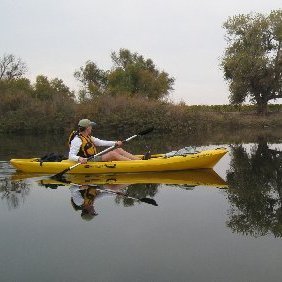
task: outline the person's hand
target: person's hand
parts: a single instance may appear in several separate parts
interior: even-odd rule
[[[120,147],[124,144],[123,143],[122,141],[116,141],[116,146]]]
[[[87,163],[87,158],[79,157],[78,162],[82,164],[83,164]]]

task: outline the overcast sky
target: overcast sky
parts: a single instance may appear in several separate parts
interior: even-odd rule
[[[223,23],[230,16],[242,13],[257,12],[268,13],[272,10],[282,8],[282,0],[238,0],[234,1],[222,0],[118,0],[44,0],[0,0],[0,56],[11,53],[25,61],[28,67],[28,76],[33,82],[37,74],[43,74],[50,78],[59,77],[72,89],[77,89],[79,85],[73,77],[73,73],[88,60],[93,60],[102,70],[111,68],[110,52],[126,48],[153,60],[158,68],[167,72],[176,79],[175,88],[171,97],[174,101],[182,100],[189,104],[223,104],[228,103],[228,89],[219,66],[219,59],[222,55],[225,47]]]

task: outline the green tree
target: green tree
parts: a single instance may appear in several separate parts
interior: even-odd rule
[[[120,49],[118,53],[114,52],[110,55],[114,64],[113,68],[108,75],[108,92],[113,95],[117,95],[123,93],[133,96],[139,96],[157,100],[166,97],[173,88],[174,78],[169,76],[166,72],[158,70],[151,59],[145,59],[137,53],[132,53],[126,49]]]
[[[98,68],[96,64],[95,63],[91,61],[87,61],[84,67],[80,67],[80,69],[76,71],[75,70],[74,76],[77,80],[81,82],[83,86],[79,92],[79,96],[80,100],[82,100],[91,99],[101,95],[102,94],[104,94],[107,84],[107,76],[106,72]]]
[[[115,96],[122,94],[130,96],[138,96],[157,100],[166,97],[173,88],[174,78],[170,77],[166,72],[158,70],[151,59],[145,59],[137,53],[132,53],[126,49],[120,49],[118,53],[114,52],[110,55],[113,62],[113,66],[111,70],[106,71],[99,69],[95,63],[91,61],[87,61],[84,67],[82,67],[74,73],[75,78],[82,83],[82,87],[79,93],[79,97],[81,101],[94,98],[102,95],[103,94],[108,94]]]
[[[27,106],[27,104],[30,105],[32,98],[33,88],[30,82],[27,78],[20,78],[16,79],[7,80],[7,79],[0,80],[0,97],[1,101],[0,106],[0,116],[3,122],[5,119],[5,122],[9,120],[9,113],[15,118],[15,112],[19,109]]]
[[[26,64],[19,58],[16,58],[14,55],[10,54],[4,54],[2,58],[0,58],[0,80],[9,80],[21,78],[26,72],[27,70]]]
[[[10,95],[16,94],[14,93],[17,92],[24,92],[30,94],[31,94],[33,90],[29,79],[25,78],[17,78],[19,79],[8,80],[2,79],[4,80],[0,80],[0,95],[6,93],[7,93]]]
[[[63,98],[72,98],[74,97],[74,93],[64,84],[62,80],[57,78],[50,80],[45,76],[39,74],[36,78],[36,82],[34,85],[34,93],[35,98],[37,98],[41,100],[48,100],[52,99],[56,96],[58,95],[62,97]]]
[[[63,80],[58,78],[55,78],[51,80],[50,83],[51,88],[55,91],[54,92],[63,96],[73,98],[75,97],[74,92],[69,89],[69,87],[64,84]]]
[[[35,98],[37,98],[41,100],[46,100],[51,99],[52,95],[52,91],[53,93],[51,86],[47,77],[42,75],[38,75],[36,78],[36,81],[34,86],[34,90]]]
[[[270,100],[274,100],[282,97],[282,10],[272,11],[269,15],[257,14],[238,15],[231,17],[225,22],[223,26],[227,33],[226,40],[228,45],[221,63],[224,71],[225,78],[229,84],[230,94],[230,102],[234,104],[241,104],[247,99],[256,104],[258,113],[263,114],[267,114],[267,105]]]

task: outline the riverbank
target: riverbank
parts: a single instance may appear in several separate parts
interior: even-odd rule
[[[282,142],[282,131],[269,128],[265,128],[258,130],[248,128],[237,130],[228,129],[228,130],[219,128],[206,131],[200,131],[188,133],[177,132],[172,134],[167,132],[159,133],[155,130],[144,137],[137,138],[133,141],[125,145],[125,149],[136,154],[143,154],[149,150],[153,153],[164,153],[182,148],[188,146],[202,146],[204,147],[216,144],[219,148],[227,144],[258,143],[262,141],[272,144],[277,144]],[[45,133],[37,134],[20,134],[16,133],[0,134],[0,161],[8,161],[12,158],[20,158],[39,157],[53,152],[67,156],[69,149],[67,143],[68,133],[58,134],[49,134]],[[132,129],[127,132],[105,131],[100,129],[95,130],[93,134],[99,138],[107,140],[115,140],[127,138],[135,133]]]
[[[251,129],[256,130],[267,129],[277,129],[282,127],[282,105],[269,105],[269,114],[266,116],[257,116],[255,106],[242,106],[242,107],[227,105],[197,106],[190,106],[183,103],[175,104],[168,102],[157,101],[137,98],[130,98],[126,96],[113,97],[111,96],[104,96],[82,103],[77,103],[73,101],[60,99],[49,101],[34,101],[30,99],[21,101],[24,97],[19,96],[9,102],[9,108],[2,104],[1,108],[6,109],[5,111],[1,111],[0,132],[3,133],[13,132],[28,133],[38,133],[49,132],[53,133],[68,132],[76,126],[78,120],[82,118],[88,118],[96,121],[98,125],[97,129],[105,131],[115,131],[119,133],[128,132],[135,132],[153,125],[156,132],[160,133],[185,134],[195,134],[198,132],[209,132],[215,130],[236,130]]]

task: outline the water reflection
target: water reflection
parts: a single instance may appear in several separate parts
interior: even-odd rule
[[[24,203],[30,192],[30,188],[28,184],[22,181],[16,182],[18,181],[13,181],[9,178],[8,177],[6,178],[0,179],[0,190],[1,200],[6,201],[9,210],[18,208],[20,205]]]
[[[271,233],[276,237],[282,237],[282,207],[281,203],[282,197],[282,152],[274,149],[270,148],[265,139],[261,138],[258,144],[252,146],[249,152],[243,145],[232,146],[232,156],[230,168],[227,172],[227,180],[229,187],[228,194],[228,198],[231,205],[229,209],[229,218],[227,225],[234,232],[257,237]]]
[[[159,184],[137,184],[133,185],[129,185],[127,188],[127,195],[130,197],[123,197],[122,195],[118,195],[115,200],[116,204],[121,204],[126,207],[132,206],[136,203],[138,203],[132,198],[136,198],[143,199],[148,197],[153,198],[157,193]]]
[[[70,198],[67,199],[71,201],[73,209],[81,214],[81,218],[85,220],[90,220],[99,214],[95,207],[95,202],[109,196],[114,197],[115,203],[124,207],[135,206],[133,205],[144,203],[156,206],[157,204],[154,199],[156,195],[161,187],[176,188],[183,188],[190,191],[193,187],[201,185],[222,188],[226,188],[226,183],[217,173],[210,169],[204,169],[200,170],[181,171],[171,172],[161,172],[110,174],[98,175],[74,175],[70,174],[62,181],[55,180],[47,176],[32,174],[27,174],[19,172],[15,172],[10,178],[5,178],[5,187],[6,194],[11,194],[11,192],[16,190],[21,195],[28,196],[28,193],[32,187],[43,187],[50,191],[62,188],[69,188],[70,194]],[[13,207],[18,207],[15,203]]]
[[[127,185],[110,185],[109,187],[100,185],[102,186],[80,185],[71,185],[70,189],[71,195],[71,202],[72,206],[75,211],[81,211],[81,219],[88,221],[92,220],[98,213],[95,207],[95,201],[109,195],[116,195],[114,196],[123,195],[127,196],[124,191],[121,191],[127,187]]]
[[[73,183],[81,185],[86,184],[112,184],[160,184],[183,185],[196,186],[200,185],[213,186],[226,186],[226,182],[212,169],[201,169],[197,170],[176,171],[154,172],[130,173],[93,174],[66,174],[65,177],[64,182],[53,179],[39,174],[31,173],[15,172],[10,178],[15,181],[27,179],[32,178],[41,178],[43,184],[54,184]]]
[[[70,191],[71,197],[70,201],[72,206],[75,211],[81,211],[81,218],[88,221],[92,219],[99,214],[96,210],[95,205],[96,201],[109,196],[114,196],[116,204],[123,204],[123,206],[133,206],[135,202],[142,203],[146,203],[154,206],[158,206],[155,200],[146,196],[152,197],[156,194],[157,190],[157,185],[153,184],[156,189],[152,189],[153,187],[150,185],[138,185],[122,184],[106,184],[102,185],[96,184],[79,184],[71,183],[66,181],[62,183],[58,184],[58,181],[53,181],[57,183],[51,184],[47,179],[38,181],[40,185],[46,188],[56,189],[63,186],[67,186]],[[149,186],[150,189],[143,189],[144,187],[148,188]]]

